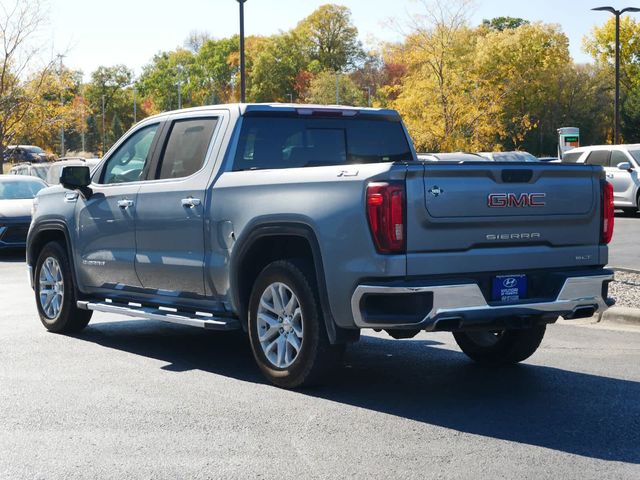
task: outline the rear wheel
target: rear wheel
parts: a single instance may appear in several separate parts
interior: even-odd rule
[[[41,322],[50,331],[58,333],[68,333],[77,332],[86,327],[90,320],[92,312],[77,308],[72,276],[69,262],[66,251],[58,242],[49,242],[41,251],[36,264],[35,275],[35,292],[37,308]]]
[[[530,328],[510,330],[492,331],[479,331],[453,332],[454,337],[461,350],[469,357],[478,363],[489,364],[512,364],[520,362],[530,357],[539,347],[546,331],[546,324]]]
[[[336,363],[344,349],[343,345],[330,346],[318,300],[313,272],[307,262],[291,260],[279,260],[268,265],[258,276],[253,287],[249,304],[248,328],[252,350],[258,366],[267,379],[275,385],[286,388],[305,386],[318,382]]]

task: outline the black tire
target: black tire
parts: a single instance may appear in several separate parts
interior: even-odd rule
[[[458,345],[465,354],[473,360],[479,363],[494,365],[518,363],[530,357],[539,347],[546,331],[546,324],[524,329],[504,330],[499,332],[473,331],[452,333]]]
[[[253,286],[248,309],[248,326],[250,342],[254,357],[263,375],[276,386],[284,388],[294,388],[316,384],[337,364],[344,350],[344,345],[331,345],[328,339],[318,296],[314,275],[309,263],[301,260],[279,260],[271,263],[259,274]],[[265,328],[263,334],[267,332],[265,325],[258,322],[258,309],[261,297],[266,293],[268,288],[275,284],[284,284],[297,298],[301,314],[300,321],[303,333],[300,348],[290,365],[280,368],[272,361],[268,359],[261,343],[259,329]],[[268,339],[270,340],[281,337],[284,329],[280,328],[280,333]],[[294,331],[287,332],[293,336]]]
[[[638,211],[639,210],[635,207],[623,207],[625,208],[621,208],[621,209],[625,215],[635,215]]]
[[[39,254],[34,274],[35,298],[40,320],[47,330],[57,333],[72,333],[79,332],[87,326],[91,318],[93,311],[78,309],[70,264],[66,250],[60,243],[54,241],[46,244]],[[63,295],[61,305],[58,312],[54,315],[47,314],[41,301],[41,286],[40,277],[45,261],[53,257],[59,266],[63,282],[62,289]]]

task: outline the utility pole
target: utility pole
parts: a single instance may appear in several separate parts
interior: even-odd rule
[[[369,86],[366,87],[367,93],[367,106],[370,107],[371,107],[371,87]]]
[[[245,68],[245,56],[244,33],[244,4],[247,0],[237,0],[239,4],[240,37],[240,102],[245,104],[246,98],[246,91]]]
[[[619,10],[617,10],[609,6],[592,8],[593,11],[606,11],[612,13],[615,17],[615,87],[614,110],[614,144],[618,144],[619,142],[620,121],[619,114],[619,94],[620,72],[620,41],[619,37],[620,23],[620,16],[625,13],[630,12],[640,12],[640,8],[629,7]]]
[[[133,86],[133,123],[134,125],[137,121],[137,111],[136,96],[136,92],[137,92],[135,84]]]
[[[337,72],[336,73],[336,105],[338,105],[340,104],[339,87],[339,78],[340,74]]]
[[[293,97],[292,93],[288,93],[289,98],[290,102],[288,103],[293,103]]]
[[[85,131],[86,127],[85,116],[85,100],[83,95],[82,100],[82,105],[81,109],[82,123],[81,137],[82,151],[85,152]]]
[[[181,88],[182,80],[183,66],[179,63],[176,68],[177,68],[178,74],[178,79],[177,83],[178,91],[178,109],[182,108]]]
[[[105,151],[105,147],[106,143],[105,138],[106,131],[105,130],[105,95],[102,95],[102,155],[103,157],[106,152]]]
[[[59,65],[59,71],[60,93],[60,106],[62,107],[64,104],[64,84],[62,79],[63,71],[63,61],[64,55],[58,53]],[[65,153],[65,142],[64,121],[64,117],[61,122],[61,130],[60,135],[61,141],[60,156],[63,157]]]

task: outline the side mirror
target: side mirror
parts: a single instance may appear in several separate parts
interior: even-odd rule
[[[92,192],[88,187],[91,182],[89,166],[64,166],[60,175],[60,183],[65,189],[74,190],[79,190],[87,198]]]
[[[633,170],[632,166],[631,166],[630,162],[622,162],[617,165],[617,169],[625,171],[629,171],[629,172]]]

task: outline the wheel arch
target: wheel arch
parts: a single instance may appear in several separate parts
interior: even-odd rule
[[[230,261],[230,282],[231,300],[239,315],[243,328],[247,330],[247,316],[248,302],[254,277],[269,263],[280,258],[301,258],[310,257],[314,270],[316,283],[324,320],[328,337],[332,344],[351,341],[350,336],[358,336],[349,330],[339,328],[335,322],[330,307],[326,285],[322,255],[316,234],[312,227],[306,224],[297,222],[271,222],[254,225],[246,234],[239,238]],[[359,333],[357,329],[353,332]]]
[[[27,243],[26,254],[27,265],[33,267],[30,272],[31,278],[31,284],[33,285],[35,281],[35,266],[41,251],[48,242],[57,241],[61,243],[67,254],[71,270],[76,298],[80,298],[77,283],[76,271],[74,258],[72,252],[70,237],[67,227],[64,223],[55,221],[49,221],[37,225],[30,231]]]

